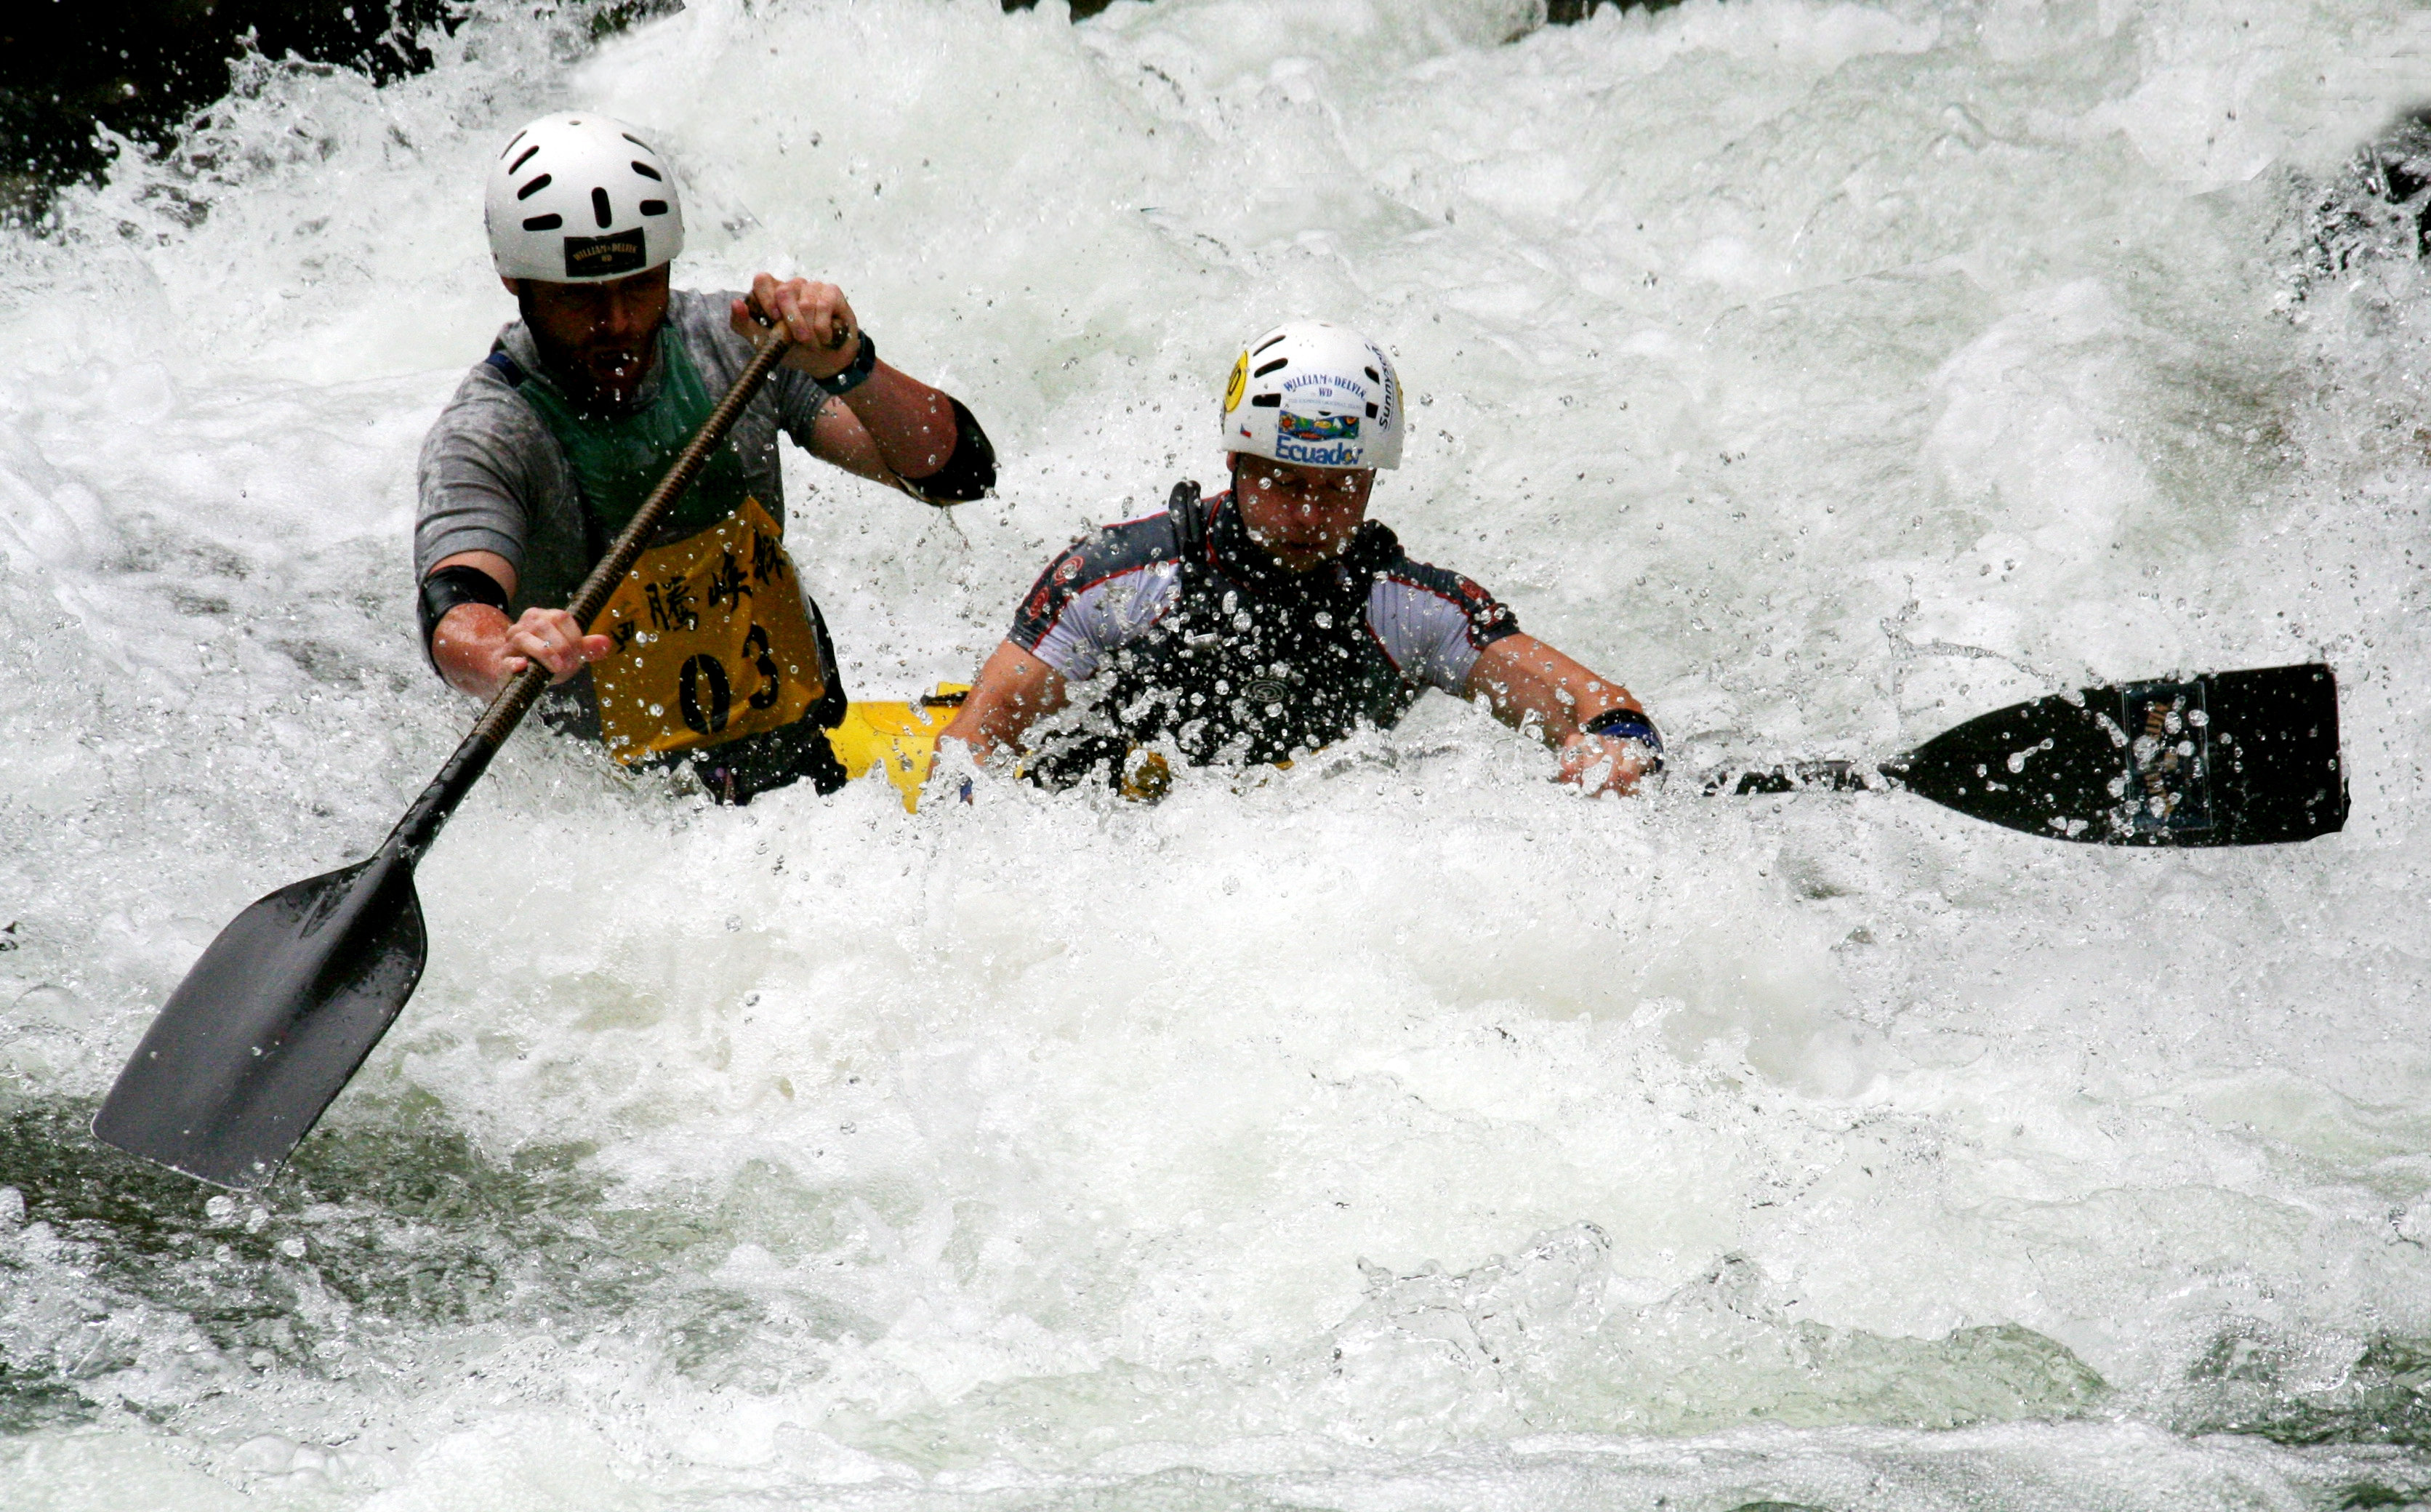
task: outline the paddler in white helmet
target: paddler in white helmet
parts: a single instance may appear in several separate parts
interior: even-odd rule
[[[1055,558],[1019,606],[1009,636],[989,658],[958,716],[939,737],[984,766],[1023,747],[1027,771],[1052,783],[1095,773],[1137,783],[1136,751],[1170,749],[1191,764],[1278,762],[1302,755],[1366,725],[1392,727],[1429,687],[1486,703],[1501,721],[1533,732],[1558,754],[1558,777],[1593,792],[1627,793],[1662,765],[1661,735],[1627,689],[1520,630],[1511,611],[1470,579],[1412,559],[1387,527],[1366,516],[1377,471],[1398,466],[1406,422],[1400,388],[1389,357],[1372,341],[1335,325],[1301,320],[1266,332],[1240,352],[1219,411],[1232,486],[1210,499],[1192,482],[1176,485],[1165,512],[1098,529]],[[1060,734],[1031,743],[1032,724],[1066,707],[1074,683],[1102,683],[1092,709]],[[941,744],[942,771],[957,749]]]
[[[435,423],[422,449],[416,550],[422,636],[435,668],[457,689],[485,699],[530,661],[546,665],[557,684],[542,712],[557,726],[596,738],[627,764],[688,763],[713,798],[733,802],[806,777],[823,793],[846,781],[825,735],[847,707],[828,631],[786,554],[778,432],[821,460],[940,507],[978,497],[995,482],[995,458],[984,433],[963,403],[886,364],[840,288],[760,273],[746,294],[671,289],[669,265],[683,246],[683,210],[674,174],[646,133],[595,112],[575,111],[536,120],[505,141],[487,181],[487,231],[496,272],[521,309]],[[578,625],[562,607],[746,363],[763,323],[784,321],[796,342],[592,626]]]

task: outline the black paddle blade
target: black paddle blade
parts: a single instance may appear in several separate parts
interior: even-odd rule
[[[387,848],[371,860],[281,888],[249,906],[207,948],[150,1028],[92,1121],[95,1136],[122,1150],[217,1185],[248,1190],[268,1182],[381,1037],[416,985],[426,958],[426,937],[410,863]]]
[[[1883,769],[1899,785],[1974,817],[2037,834],[2086,843],[2159,846],[2257,845],[2299,841],[2341,830],[2349,807],[2339,748],[2335,680],[2326,665],[2309,664],[2094,688],[2013,706],[1970,720]]]

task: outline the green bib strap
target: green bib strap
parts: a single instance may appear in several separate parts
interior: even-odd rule
[[[551,380],[536,373],[524,373],[516,390],[530,402],[563,447],[599,539],[611,539],[625,527],[711,413],[715,404],[685,346],[662,325],[655,342],[661,381],[656,398],[629,416],[603,417],[578,413]],[[742,461],[729,442],[719,446],[686,493],[677,500],[656,538],[664,540],[692,535],[729,518],[749,492]]]

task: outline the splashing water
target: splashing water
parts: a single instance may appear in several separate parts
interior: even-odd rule
[[[967,0],[706,3],[591,48],[574,20],[484,7],[410,80],[261,64],[174,152],[63,196],[50,234],[0,241],[0,1503],[11,1507],[2193,1507],[2391,1504],[2431,1496],[2431,1060],[2422,1047],[2423,644],[2425,291],[2412,226],[2343,165],[2408,98],[2431,23],[2400,4],[1736,1],[1537,30],[1517,0],[1159,0],[1081,24]],[[898,696],[971,670],[1053,546],[1217,472],[1213,408],[1238,339],[1299,313],[1372,331],[1401,363],[1417,424],[1375,506],[1414,549],[1495,587],[1534,631],[1631,682],[1695,767],[1731,758],[1885,755],[1984,709],[2082,682],[2328,657],[2340,672],[2356,810],[2346,833],[2295,848],[2134,855],[2034,840],[1896,797],[1588,802],[1550,783],[1543,754],[1447,699],[1283,773],[1185,773],[1161,806],[1020,789],[908,817],[880,784],[714,811],[533,732],[518,738],[422,868],[432,968],[402,1021],[276,1187],[221,1197],[92,1147],[82,1121],[185,965],[243,902],[375,842],[471,717],[419,664],[407,561],[419,434],[510,310],[479,239],[479,171],[502,130],[574,104],[645,123],[682,167],[697,288],[771,269],[835,277],[897,361],[971,402],[1007,459],[999,497],[944,516],[793,458],[794,539],[859,691]]]

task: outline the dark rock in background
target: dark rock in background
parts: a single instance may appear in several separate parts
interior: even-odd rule
[[[425,28],[448,25],[454,8],[444,0],[132,0],[98,7],[63,0],[18,0],[0,9],[0,213],[18,219],[39,212],[52,187],[98,176],[110,158],[96,129],[104,127],[146,145],[161,143],[191,112],[226,93],[230,62],[251,47],[273,59],[288,56],[357,68],[381,82],[428,66],[430,56],[414,39]]]

